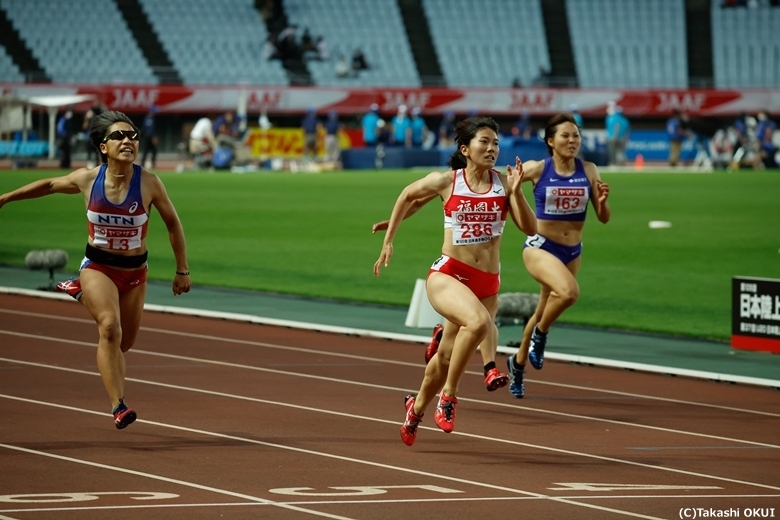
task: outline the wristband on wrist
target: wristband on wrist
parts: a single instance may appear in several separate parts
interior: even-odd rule
[[[176,271],[177,276],[178,275],[185,276],[189,276],[190,274],[190,272],[188,271]]]

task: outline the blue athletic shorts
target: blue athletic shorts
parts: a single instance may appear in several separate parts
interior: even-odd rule
[[[567,264],[576,259],[582,254],[582,243],[572,246],[568,246],[557,243],[538,234],[527,238],[524,244],[524,248],[529,247],[543,250],[549,252],[563,263]]]

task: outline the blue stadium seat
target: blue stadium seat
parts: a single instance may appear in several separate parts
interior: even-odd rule
[[[716,88],[777,88],[780,82],[780,8],[772,7],[764,0],[754,8],[720,8],[718,2],[713,2],[711,10],[713,45],[713,71]]]
[[[581,87],[622,88],[688,88],[684,0],[566,0],[568,21],[579,83]]]
[[[6,12],[10,20],[48,75],[56,82],[105,83],[118,80],[141,84],[155,84],[157,80],[147,63],[114,2],[63,2],[59,0],[0,0],[0,5]],[[101,28],[110,28],[110,39],[101,40]],[[115,52],[111,61],[103,57],[108,45]],[[94,67],[98,63],[102,64],[100,68]]]

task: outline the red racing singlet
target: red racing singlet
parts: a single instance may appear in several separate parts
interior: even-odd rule
[[[460,169],[453,172],[453,191],[444,206],[444,229],[452,228],[453,245],[464,245],[489,241],[502,235],[506,220],[509,201],[498,172],[491,170],[491,185],[485,193],[476,193],[470,188],[466,179],[464,169]]]
[[[104,185],[107,165],[103,164],[100,168],[92,188],[87,209],[88,227],[89,235],[94,246],[107,249],[124,251],[140,248],[147,232],[148,215],[143,204],[141,189],[141,176],[142,168],[138,165],[133,164],[133,175],[128,193],[124,201],[119,204],[114,204],[105,197]]]

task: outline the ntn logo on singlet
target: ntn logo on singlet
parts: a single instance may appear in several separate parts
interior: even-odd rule
[[[587,196],[587,189],[584,187],[580,188],[552,188],[550,192],[554,195],[563,196],[578,197]]]
[[[148,215],[145,213],[133,216],[117,214],[103,213],[90,210],[87,213],[89,222],[95,225],[127,227],[136,227],[141,226],[146,223],[148,219]]]

